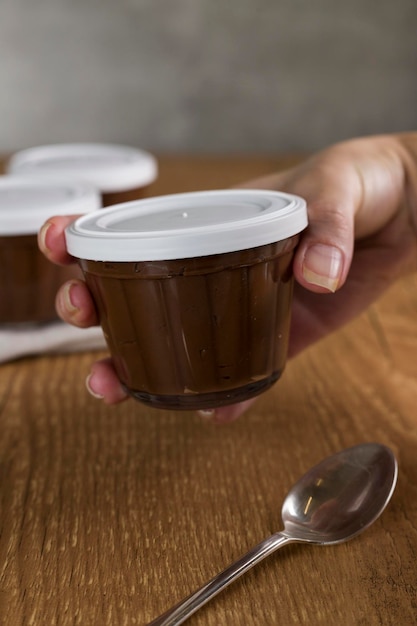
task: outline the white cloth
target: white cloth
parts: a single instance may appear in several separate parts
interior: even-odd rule
[[[71,326],[63,322],[59,321],[44,325],[27,325],[17,328],[7,327],[0,327],[0,364],[9,361],[28,355],[69,353],[106,349],[106,344],[101,327],[94,327],[82,329]]]

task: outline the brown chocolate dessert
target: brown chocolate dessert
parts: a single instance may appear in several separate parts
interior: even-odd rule
[[[281,375],[286,361],[293,285],[292,262],[300,232],[307,224],[305,202],[298,198],[275,192],[241,191],[201,192],[161,197],[113,207],[77,221],[67,229],[67,243],[70,253],[78,258],[96,305],[101,323],[120,380],[132,396],[155,407],[178,409],[202,409],[238,402],[256,395],[271,386]]]
[[[237,402],[257,394],[270,386],[280,377],[285,365],[289,330],[292,287],[291,263],[298,236],[287,240],[248,250],[198,258],[160,262],[112,263],[81,260],[81,265],[98,310],[101,323],[121,381],[133,396],[152,405],[169,408],[204,408]]]
[[[82,277],[79,267],[52,265],[38,249],[37,232],[46,220],[53,215],[70,215],[84,213],[98,209],[101,204],[97,190],[89,185],[35,180],[1,175],[0,180],[0,324],[44,323],[58,318],[55,308],[55,297],[59,287],[69,278]]]
[[[55,297],[59,288],[66,280],[76,277],[82,277],[80,270],[72,266],[64,267],[54,265],[45,258],[39,249],[36,235],[19,235],[21,236],[0,237],[0,324],[15,324],[33,322],[41,323],[50,321],[58,318],[55,308]]]
[[[124,191],[114,192],[102,192],[102,203],[103,207],[107,207],[118,204],[137,200],[142,199],[148,196],[149,190],[152,185],[146,185]]]

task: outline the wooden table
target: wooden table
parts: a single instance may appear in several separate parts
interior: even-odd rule
[[[83,381],[97,353],[31,358],[0,366],[0,470],[1,482],[0,553],[0,623],[10,626],[143,625],[206,581],[262,539],[280,528],[280,506],[290,485],[313,464],[341,448],[373,440],[389,445],[397,453],[400,467],[397,490],[385,513],[366,533],[348,543],[333,547],[290,546],[271,556],[196,614],[189,623],[204,626],[339,625],[343,626],[408,625],[417,624],[417,279],[412,277],[401,282],[356,321],[291,361],[280,381],[239,421],[222,427],[204,423],[193,414],[153,410],[132,401],[111,408],[87,395]],[[164,157],[154,193],[227,186],[291,163],[295,158],[212,158]]]

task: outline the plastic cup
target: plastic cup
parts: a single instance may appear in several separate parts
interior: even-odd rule
[[[293,285],[292,261],[300,233],[307,225],[306,203],[303,199],[278,192],[253,190],[227,190],[171,195],[119,205],[79,219],[67,228],[66,234],[68,251],[78,259],[96,304],[103,330],[120,380],[133,397],[154,407],[177,409],[204,409],[245,400],[269,388],[281,375],[286,363]]]
[[[76,215],[98,210],[101,204],[100,196],[95,188],[82,183],[56,182],[0,176],[0,324],[42,323],[57,319],[55,307],[55,297],[58,289],[64,281],[75,276],[83,277],[78,267],[61,267],[53,264],[45,258],[38,248],[37,233],[45,221],[53,215]]]

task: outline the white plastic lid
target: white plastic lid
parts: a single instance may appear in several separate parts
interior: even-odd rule
[[[36,233],[47,219],[54,215],[72,215],[83,214],[100,209],[101,203],[101,198],[98,190],[94,187],[85,183],[56,181],[6,176],[0,176],[0,236],[6,236],[30,234]]]
[[[90,143],[72,143],[41,146],[19,151],[12,156],[7,165],[8,173],[14,175],[57,175],[86,181],[97,186],[101,192],[118,192],[143,187],[153,182],[157,176],[157,163],[155,158],[147,152],[131,147],[112,144]]]
[[[163,196],[116,205],[110,208],[79,218],[66,229],[67,248],[70,254],[78,258],[106,262],[166,260],[197,257],[246,249],[282,240],[298,233],[307,226],[307,213],[306,202],[300,197],[278,192],[259,190],[224,190],[218,191],[195,192]]]

